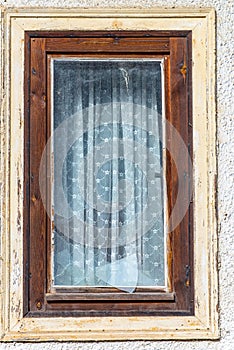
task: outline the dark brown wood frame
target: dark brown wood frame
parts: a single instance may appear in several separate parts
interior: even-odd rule
[[[189,315],[194,313],[193,252],[193,209],[191,200],[186,214],[178,226],[167,236],[168,284],[168,290],[149,289],[137,289],[135,293],[130,294],[119,291],[113,288],[58,289],[54,291],[50,291],[49,280],[50,252],[51,248],[50,237],[50,222],[42,202],[39,186],[39,166],[42,154],[51,131],[48,126],[50,99],[48,84],[48,71],[47,62],[48,55],[73,55],[85,57],[149,57],[166,57],[165,64],[165,102],[166,117],[179,133],[192,156],[192,135],[191,46],[191,32],[122,31],[104,32],[39,32],[27,32],[25,36],[25,160],[24,199],[24,316],[117,316],[148,315]],[[177,198],[178,177],[175,164],[168,151],[166,159],[166,170],[169,216]],[[183,188],[186,197],[193,179],[188,164],[188,160],[185,155],[183,172],[186,174]],[[176,148],[169,134],[166,129],[166,142]],[[179,155],[180,151],[177,146],[174,153]]]

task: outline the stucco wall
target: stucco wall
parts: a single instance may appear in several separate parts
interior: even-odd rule
[[[233,245],[234,237],[234,209],[233,207],[234,197],[234,109],[232,104],[233,96],[233,91],[231,81],[231,75],[234,80],[233,58],[233,18],[234,8],[232,0],[215,0],[211,1],[199,0],[174,0],[169,1],[157,0],[82,0],[78,1],[72,0],[0,0],[0,4],[4,6],[52,6],[109,7],[131,7],[136,6],[143,7],[158,6],[171,7],[175,6],[204,7],[214,7],[217,13],[217,100],[218,150],[218,195],[219,247],[220,271],[219,275],[220,315],[221,338],[220,341],[200,341],[186,342],[172,341],[154,342],[148,341],[126,342],[72,343],[58,343],[28,344],[24,343],[0,344],[0,349],[19,349],[26,350],[31,349],[35,350],[62,349],[107,350],[111,349],[116,350],[133,349],[147,350],[174,349],[185,350],[196,349],[213,349],[232,350],[234,346],[234,285],[233,281],[234,271],[234,249]]]

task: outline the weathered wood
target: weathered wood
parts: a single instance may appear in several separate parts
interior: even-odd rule
[[[128,53],[133,52],[133,53],[140,52],[146,53],[148,52],[157,53],[161,52],[165,53],[169,51],[169,38],[155,38],[147,37],[143,38],[139,37],[135,38],[122,38],[117,36],[113,38],[103,38],[105,37],[97,38],[46,38],[46,51],[55,53],[56,52],[74,52],[78,53],[80,52],[84,53],[88,52],[101,53],[108,52],[112,53],[117,52],[117,53],[124,52]]]
[[[23,296],[24,300],[23,307],[23,314],[25,315],[28,311],[29,289],[29,253],[30,231],[30,200],[29,196],[30,184],[30,175],[29,171],[30,163],[30,146],[29,142],[30,138],[30,97],[29,99],[30,93],[30,37],[25,33],[25,51],[24,80],[25,89],[24,102],[24,114],[25,118],[24,133],[24,165],[25,169],[24,174],[24,204],[23,227],[23,232],[24,236],[23,243],[23,274],[24,278],[23,291]]]
[[[192,139],[188,140],[188,126],[189,122],[188,105],[189,88],[188,83],[188,76],[190,73],[188,70],[188,61],[192,59],[189,57],[187,48],[188,38],[170,38],[170,114],[168,118],[172,128],[166,138],[167,145],[169,150],[173,150],[173,154],[168,155],[169,165],[169,170],[167,173],[167,177],[169,200],[169,216],[182,217],[178,225],[170,234],[172,242],[173,270],[173,283],[177,301],[178,308],[186,310],[192,308],[192,303],[190,294],[191,288],[190,284],[191,274],[190,244],[189,237],[192,236],[192,230],[193,226],[192,221],[189,226],[189,206],[183,217],[181,208],[190,204],[186,202],[189,196],[189,184],[192,179],[191,169],[188,168],[189,162],[188,143],[192,144]],[[186,153],[182,153],[181,143],[185,144]],[[180,204],[176,209],[175,205],[178,199]],[[178,132],[179,141],[175,136],[175,132]],[[177,197],[180,190],[180,198]],[[188,268],[190,270],[188,276]],[[173,225],[173,222],[169,223]]]
[[[95,10],[79,9],[79,11],[67,9],[48,9],[46,13],[41,9],[23,9],[6,11],[3,20],[5,21],[4,50],[4,94],[6,93],[6,102],[3,106],[4,121],[9,120],[6,127],[1,135],[2,143],[1,153],[6,167],[6,188],[2,211],[3,230],[2,234],[3,274],[3,287],[5,292],[1,294],[2,315],[1,322],[3,326],[1,330],[2,341],[8,341],[85,340],[150,339],[215,339],[219,338],[217,299],[217,266],[216,262],[217,244],[217,222],[215,204],[216,183],[215,134],[216,123],[215,111],[215,14],[213,9],[189,9],[153,9],[140,11],[127,9],[119,11],[107,9]],[[35,318],[23,317],[22,304],[22,287],[23,265],[12,258],[15,252],[22,254],[22,230],[17,223],[17,209],[22,216],[23,206],[17,188],[17,179],[23,181],[22,173],[24,148],[20,141],[23,137],[24,123],[19,123],[23,110],[23,82],[25,32],[37,32],[38,37],[42,31],[52,34],[59,30],[61,34],[79,29],[90,31],[98,29],[111,31],[117,29],[137,31],[142,29],[168,31],[176,29],[192,31],[193,65],[193,134],[195,138],[194,147],[194,261],[195,295],[196,302],[194,310],[195,316],[131,317],[73,317],[55,317],[51,314],[46,318],[41,317]],[[9,61],[14,62],[9,70]],[[19,166],[18,173],[15,165]]]
[[[30,310],[37,310],[43,308],[45,291],[46,271],[46,212],[41,197],[39,179],[39,172],[41,157],[46,144],[46,64],[45,39],[41,38],[37,39],[31,39],[30,58],[30,123],[30,133],[28,145],[30,152],[30,171],[29,169],[30,183],[29,199],[30,207],[30,240],[29,244],[30,248],[29,277],[29,306]],[[46,186],[46,171],[42,177],[44,180],[43,186]],[[24,215],[28,215],[26,211]]]
[[[144,300],[159,301],[168,301],[166,300],[174,301],[175,296],[174,293],[142,293],[136,293],[138,292],[130,293],[120,293],[112,292],[100,293],[86,293],[85,296],[81,293],[66,293],[46,294],[46,299],[48,302],[53,301],[79,301],[84,300],[82,301],[95,300],[116,300],[133,301],[137,300],[140,301]]]
[[[185,285],[185,267],[190,266],[189,259],[189,230],[187,214],[178,227],[168,236],[167,267],[170,294],[164,293],[154,290],[143,293],[129,295],[124,293],[112,292],[107,287],[104,292],[99,289],[94,293],[80,290],[77,294],[71,293],[63,294],[53,291],[54,294],[49,293],[45,299],[45,292],[51,292],[51,224],[50,219],[46,213],[40,196],[38,175],[41,158],[46,141],[50,137],[51,131],[50,113],[51,107],[50,60],[54,55],[50,54],[51,50],[57,53],[76,52],[84,56],[86,52],[94,53],[96,58],[116,54],[120,57],[127,49],[136,57],[150,57],[149,52],[155,57],[165,57],[165,82],[166,116],[168,120],[178,131],[186,144],[188,143],[188,103],[187,99],[188,93],[188,86],[181,71],[184,59],[188,60],[187,37],[178,38],[173,36],[172,31],[172,38],[151,37],[125,38],[117,39],[100,37],[88,38],[31,38],[30,58],[31,56],[30,70],[31,75],[30,96],[30,175],[31,179],[30,196],[30,303],[29,312],[39,311],[42,315],[46,309],[60,311],[77,309],[77,302],[72,307],[72,302],[79,300],[87,301],[92,300],[115,300],[115,304],[109,303],[104,306],[107,312],[106,307],[117,312],[125,312],[121,301],[128,301],[129,305],[124,304],[127,313],[137,312],[141,314],[148,313],[148,307],[154,312],[170,310],[175,314],[181,311],[186,312],[192,309],[189,294],[190,288]],[[178,180],[175,166],[169,155],[166,161],[168,199],[168,213],[169,216],[176,201]],[[50,162],[48,157],[44,178],[50,180]],[[50,203],[50,181],[44,184],[47,188],[47,203]],[[86,308],[87,313],[91,312],[90,303],[82,304],[82,309]],[[171,144],[179,157],[180,151],[177,144]],[[187,196],[188,187],[186,182],[184,186],[184,195]],[[138,301],[132,310],[130,305],[133,300]],[[97,309],[101,311],[105,304],[98,304]],[[187,171],[187,167],[183,160],[184,171]],[[162,47],[166,55],[162,56]],[[169,136],[170,142],[174,141]],[[118,311],[118,306],[123,311]],[[64,304],[65,300],[70,302]]]

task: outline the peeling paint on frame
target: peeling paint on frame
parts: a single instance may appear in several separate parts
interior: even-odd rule
[[[6,81],[1,93],[2,110],[1,115],[1,182],[2,198],[1,202],[2,216],[2,251],[0,255],[2,264],[1,277],[2,284],[1,299],[1,336],[3,341],[90,340],[158,339],[215,339],[219,338],[217,303],[217,272],[216,259],[217,247],[215,201],[215,184],[216,172],[215,135],[216,131],[215,110],[215,43],[214,39],[215,15],[213,9],[153,9],[147,10],[127,9],[121,10],[111,9],[54,9],[31,9],[10,9],[3,12],[2,31],[4,35],[1,60],[1,88]],[[23,160],[24,108],[23,92],[24,70],[24,31],[29,30],[109,30],[113,29],[130,30],[193,30],[193,116],[194,134],[196,141],[194,145],[194,231],[195,235],[194,244],[195,296],[196,300],[195,317],[142,317],[48,318],[24,318],[22,306],[23,294],[23,235],[22,230],[23,222]]]

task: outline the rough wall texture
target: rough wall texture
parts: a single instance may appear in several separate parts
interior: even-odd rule
[[[204,349],[212,349],[232,350],[234,347],[234,288],[233,278],[234,272],[234,205],[234,126],[233,89],[231,84],[234,80],[233,55],[233,18],[234,8],[232,0],[171,0],[167,1],[159,0],[67,0],[0,0],[0,4],[6,7],[11,6],[28,6],[87,7],[131,7],[135,6],[148,8],[153,6],[180,7],[214,7],[217,13],[217,122],[218,130],[217,134],[218,144],[218,204],[219,236],[219,248],[220,270],[219,277],[220,317],[221,339],[218,341],[193,341],[185,342],[173,341],[153,342],[149,341],[125,342],[73,343],[57,343],[29,344],[23,343],[0,344],[0,349],[35,350],[61,350],[59,349],[84,350],[123,350],[129,347],[133,350],[156,350],[177,349],[181,350]]]

